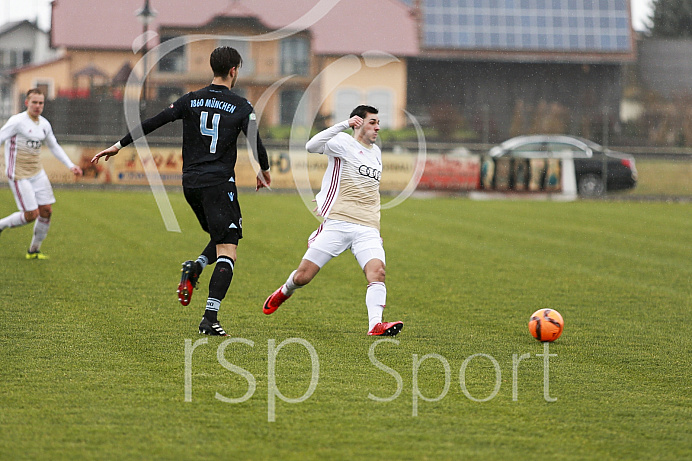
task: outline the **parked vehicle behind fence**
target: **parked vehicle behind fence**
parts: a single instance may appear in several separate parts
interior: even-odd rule
[[[612,151],[586,139],[563,135],[529,135],[512,138],[490,149],[482,167],[482,188],[492,190],[532,191],[557,192],[563,189],[563,169],[565,174],[572,169],[566,169],[565,161],[573,161],[577,193],[583,196],[600,196],[606,191],[624,190],[634,188],[637,182],[637,173],[634,157],[628,154]],[[606,171],[607,181],[604,186],[604,166]]]

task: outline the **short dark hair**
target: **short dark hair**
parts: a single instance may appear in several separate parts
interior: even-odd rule
[[[27,99],[33,94],[40,95],[44,95],[43,91],[39,88],[32,88],[28,90],[26,94],[26,99]]]
[[[378,114],[378,109],[372,106],[366,105],[360,105],[353,109],[353,110],[350,115],[349,118],[354,116],[356,115],[362,118],[365,118],[368,113],[373,114]]]
[[[231,47],[226,46],[217,47],[210,55],[210,64],[215,77],[226,77],[229,73],[231,69],[235,67],[238,68],[242,65],[242,58],[237,50]]]

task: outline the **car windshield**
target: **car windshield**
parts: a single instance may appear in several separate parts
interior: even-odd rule
[[[591,156],[591,152],[569,143],[554,142],[550,142],[546,144],[546,149],[552,157],[565,158],[587,158]]]

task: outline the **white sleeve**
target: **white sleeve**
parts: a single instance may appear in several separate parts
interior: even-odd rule
[[[56,158],[62,163],[70,169],[76,166],[72,162],[63,149],[58,143],[52,131],[52,127],[48,123],[48,131],[46,135],[45,141],[51,151]]]
[[[312,137],[306,144],[307,152],[324,154],[326,143],[339,133],[349,128],[349,124],[348,119],[344,121],[336,124],[331,127],[324,130]]]
[[[15,117],[11,117],[5,124],[0,130],[0,146],[2,144],[13,136],[17,134],[17,125]]]

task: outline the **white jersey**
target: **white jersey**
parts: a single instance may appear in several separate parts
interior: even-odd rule
[[[55,157],[69,168],[75,166],[58,143],[53,133],[51,125],[45,117],[39,116],[38,122],[33,121],[26,111],[12,116],[0,130],[0,144],[5,143],[5,156],[6,174],[9,180],[27,179],[35,176],[43,170],[39,157],[42,144],[46,143]]]
[[[378,146],[374,145],[368,148],[361,144],[354,137],[342,131],[349,128],[348,120],[333,126],[319,133],[308,141],[305,148],[310,152],[328,155],[329,159],[328,166],[323,178],[320,192],[316,196],[319,214],[324,217],[372,227],[379,230],[380,226],[380,200],[379,187],[382,169],[381,152]]]

